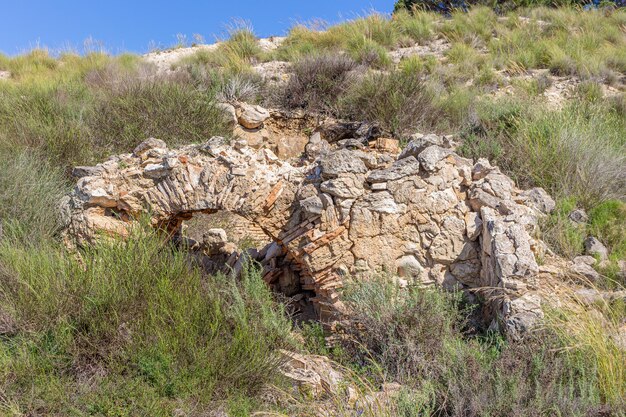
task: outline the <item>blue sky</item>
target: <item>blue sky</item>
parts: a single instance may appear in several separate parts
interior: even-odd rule
[[[331,23],[356,17],[373,10],[389,13],[392,9],[394,0],[238,0],[211,1],[115,0],[0,0],[2,23],[0,30],[0,52],[9,55],[18,54],[37,46],[46,46],[54,52],[70,47],[82,51],[85,39],[92,38],[103,44],[110,53],[131,52],[146,52],[152,42],[158,46],[165,47],[175,44],[177,33],[186,34],[189,41],[195,33],[202,35],[207,42],[213,42],[216,36],[223,36],[229,23],[236,19],[243,19],[251,23],[257,36],[283,35],[294,23],[319,18]]]

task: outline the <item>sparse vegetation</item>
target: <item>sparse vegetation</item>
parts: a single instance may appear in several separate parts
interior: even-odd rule
[[[618,289],[626,285],[618,262],[626,260],[626,96],[623,85],[626,71],[626,10],[612,8],[584,11],[569,7],[537,7],[536,2],[498,2],[497,10],[481,6],[452,11],[444,17],[405,1],[392,16],[373,14],[331,27],[296,25],[276,50],[264,51],[250,28],[237,26],[216,49],[205,48],[175,64],[173,73],[163,75],[134,55],[109,56],[99,52],[53,56],[40,48],[16,57],[0,56],[0,70],[11,72],[9,80],[0,80],[0,413],[4,415],[200,415],[207,410],[223,409],[234,416],[247,416],[260,407],[287,414],[293,404],[268,403],[259,390],[277,383],[278,348],[285,346],[330,356],[352,371],[359,384],[374,392],[382,382],[402,382],[401,394],[390,409],[368,415],[507,416],[562,416],[621,415],[626,409],[624,354],[611,336],[624,322],[624,305],[605,303],[586,313],[572,308],[547,309],[545,326],[521,341],[505,341],[499,336],[469,328],[470,309],[460,295],[415,287],[401,289],[384,279],[355,283],[346,289],[346,302],[360,326],[350,329],[338,345],[326,346],[323,327],[311,323],[301,326],[302,343],[294,341],[292,325],[282,306],[276,302],[252,265],[238,282],[228,276],[206,276],[157,233],[142,228],[126,241],[111,241],[71,254],[58,242],[59,216],[53,209],[67,189],[69,168],[102,160],[112,153],[126,152],[151,135],[175,146],[229,133],[214,102],[254,102],[376,124],[387,134],[403,139],[414,132],[455,134],[463,157],[488,158],[523,187],[542,186],[557,199],[557,210],[542,221],[542,239],[559,254],[571,259],[583,253],[583,240],[592,234],[608,246],[609,260],[596,268],[608,279],[596,285]],[[250,66],[275,59],[292,63],[287,82],[266,83]],[[575,82],[562,102],[554,103],[544,94],[558,88],[559,76]],[[394,49],[434,44],[429,53],[398,58]],[[577,225],[567,217],[575,208],[585,208],[590,219]]]
[[[64,55],[55,60],[44,51],[34,51],[30,54],[10,59],[6,65],[15,81],[0,85],[0,138],[3,148],[39,152],[52,163],[64,167],[92,163],[114,152],[126,151],[149,136],[156,136],[174,145],[189,141],[201,141],[215,134],[225,134],[222,118],[215,106],[213,97],[220,84],[218,79],[205,82],[200,89],[191,76],[156,76],[153,68],[139,62],[137,58],[125,55],[113,58],[100,54],[91,54],[84,57]]]
[[[401,289],[386,277],[370,281],[354,283],[346,289],[345,299],[351,310],[351,316],[361,326],[349,327],[350,335],[344,339],[344,350],[338,360],[344,360],[360,374],[377,380],[401,382],[405,390],[398,401],[411,404],[411,415],[481,416],[490,415],[513,415],[536,416],[553,414],[577,416],[612,414],[620,415],[626,405],[623,401],[626,378],[622,365],[624,356],[602,327],[596,327],[592,318],[573,311],[550,311],[547,327],[536,331],[520,341],[504,341],[494,334],[487,337],[469,337],[463,334],[466,324],[460,294],[447,294],[431,289],[417,287]],[[584,322],[581,326],[578,317],[587,317]],[[616,326],[619,322],[610,322],[607,326]]]

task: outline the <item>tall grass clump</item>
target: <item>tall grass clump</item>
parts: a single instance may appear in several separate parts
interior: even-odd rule
[[[37,54],[10,58],[7,66],[16,72],[9,81],[0,84],[0,137],[3,147],[35,152],[47,160],[68,170],[71,166],[94,163],[110,154],[129,150],[139,142],[150,136],[158,137],[173,144],[201,141],[215,134],[226,134],[221,114],[214,104],[214,96],[219,82],[199,84],[193,77],[182,74],[171,76],[156,75],[154,67],[140,63],[135,56],[127,55],[111,57],[100,54],[91,54],[81,57],[67,53],[57,59]]]
[[[399,137],[415,132],[417,129],[433,125],[437,117],[438,112],[434,104],[434,95],[419,78],[405,72],[394,72],[387,74],[374,73],[366,75],[352,85],[341,99],[341,115],[346,118],[354,120],[362,120],[378,124],[384,129]]]
[[[329,113],[336,113],[338,98],[344,93],[354,78],[352,72],[358,65],[347,56],[326,54],[305,58],[293,64],[293,73],[286,85],[278,90],[276,100],[283,106],[287,108],[301,108],[312,112]]]
[[[52,166],[44,159],[35,154],[22,151],[9,151],[0,147],[0,224],[6,238],[12,237],[24,241],[36,243],[51,237],[57,230],[59,226],[59,216],[58,209],[59,201],[66,189],[63,173],[60,169]]]
[[[625,120],[618,110],[601,102],[592,103],[575,100],[561,110],[550,110],[540,104],[521,100],[502,99],[494,102],[486,100],[481,101],[477,108],[478,123],[475,127],[480,134],[482,144],[496,143],[502,150],[496,162],[519,182],[523,187],[541,186],[559,198],[573,197],[585,208],[590,208],[603,201],[610,199],[623,200],[626,196],[626,180],[624,168],[626,161],[626,144],[623,133],[626,129]]]
[[[183,67],[191,65],[201,65],[213,68],[221,68],[230,73],[235,74],[245,73],[251,71],[251,65],[262,58],[262,51],[258,44],[258,40],[251,28],[238,26],[231,29],[229,34],[229,38],[218,44],[217,48],[209,50],[202,49],[189,56],[184,57],[178,62],[173,65],[176,67]]]
[[[94,142],[101,148],[111,152],[122,149],[129,149],[148,137],[157,137],[172,145],[203,141],[214,135],[227,133],[225,127],[222,114],[216,106],[214,98],[215,92],[210,89],[198,89],[184,74],[177,77],[160,76],[154,75],[148,78],[119,73],[111,75],[116,78],[114,88],[96,89],[97,99],[92,117],[87,122]]]
[[[394,13],[392,19],[401,34],[409,38],[413,41],[421,44],[433,39],[435,33],[434,29],[436,20],[439,18],[436,14],[418,10],[414,10],[412,14],[405,10],[402,10]]]
[[[19,149],[37,149],[54,163],[74,164],[89,158],[89,132],[86,121],[91,114],[93,98],[85,85],[78,82],[62,82],[51,79],[47,81],[20,84],[4,83],[0,87],[0,138],[4,145]]]
[[[49,415],[87,414],[108,415],[138,415],[169,416],[176,411],[213,410],[226,405],[229,398],[253,398],[266,383],[274,381],[277,364],[276,348],[290,345],[290,324],[281,307],[276,304],[258,272],[251,268],[245,270],[241,281],[229,276],[205,276],[190,264],[185,254],[174,249],[160,237],[144,229],[136,230],[131,239],[100,244],[83,252],[81,263],[53,243],[28,249],[14,242],[0,243],[0,312],[6,324],[0,335],[0,410],[18,415],[38,414]]]

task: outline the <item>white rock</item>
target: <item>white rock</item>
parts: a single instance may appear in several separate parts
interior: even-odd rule
[[[263,125],[263,124],[270,116],[269,110],[257,105],[251,105],[246,103],[242,103],[238,110],[238,122],[243,126],[248,129],[255,129]]]

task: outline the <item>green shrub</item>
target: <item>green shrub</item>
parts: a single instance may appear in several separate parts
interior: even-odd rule
[[[350,55],[357,63],[365,65],[369,67],[382,69],[390,66],[391,60],[385,48],[370,39],[363,37],[359,38],[357,37],[349,42],[347,46],[347,50]]]
[[[4,145],[19,149],[28,148],[38,150],[53,163],[67,165],[77,164],[88,159],[92,151],[89,141],[89,131],[85,121],[91,116],[93,97],[86,87],[80,83],[58,82],[52,79],[46,83],[8,84],[0,87],[0,139]]]
[[[350,72],[356,68],[356,63],[350,58],[339,55],[320,55],[303,59],[293,64],[293,73],[286,85],[278,91],[277,101],[286,108],[302,108],[313,112],[332,113],[336,112],[338,98],[344,93],[352,79]]]
[[[121,78],[115,90],[100,90],[93,116],[88,122],[92,137],[99,148],[112,152],[131,149],[147,137],[156,137],[171,145],[203,141],[214,135],[227,133],[222,114],[215,104],[213,91],[197,89],[189,80],[154,76],[148,79],[142,79],[134,77]]]
[[[11,319],[13,327],[10,333],[0,335],[0,387],[3,405],[9,403],[16,413],[53,415],[86,414],[118,415],[122,410],[130,415],[152,415],[169,416],[181,405],[209,410],[233,396],[253,397],[265,383],[274,381],[277,363],[276,348],[290,345],[290,324],[282,308],[274,303],[268,288],[253,268],[246,269],[240,281],[228,276],[206,277],[189,264],[186,254],[175,250],[152,232],[137,231],[128,241],[101,244],[82,253],[82,264],[52,242],[37,248],[26,248],[15,242],[0,242],[0,314]]]
[[[459,308],[459,295],[445,294],[433,289],[411,287],[400,290],[388,277],[353,284],[346,289],[344,297],[352,319],[360,325],[347,328],[348,334],[342,340],[349,366],[356,367],[361,374],[368,375],[375,380],[397,381],[403,385],[403,393],[397,400],[397,408],[419,406],[425,414],[416,409],[412,415],[430,415],[428,410],[437,410],[434,414],[449,416],[520,415],[529,416],[558,415],[584,416],[620,413],[626,405],[618,395],[624,388],[623,373],[619,373],[620,356],[614,353],[608,334],[598,331],[595,337],[602,337],[604,342],[596,344],[608,348],[606,356],[599,351],[589,355],[588,344],[578,345],[587,337],[589,328],[575,333],[581,337],[565,339],[551,325],[559,326],[565,321],[549,320],[550,326],[530,334],[520,341],[505,341],[498,337],[469,338],[463,334],[465,314]],[[564,312],[561,318],[574,325],[575,319]],[[611,375],[619,378],[611,384],[604,384]]]
[[[588,209],[607,199],[626,199],[626,179],[623,168],[626,156],[623,132],[626,127],[624,120],[615,110],[603,103],[587,103],[574,101],[562,110],[549,110],[538,104],[521,100],[501,100],[494,102],[483,99],[477,109],[478,122],[476,127],[487,149],[491,147],[490,143],[497,144],[503,151],[495,162],[503,168],[524,187],[541,186],[557,197],[572,197]]]
[[[431,13],[420,11],[414,11],[412,14],[405,10],[394,13],[392,18],[399,30],[403,35],[407,36],[415,42],[424,43],[430,40],[434,37],[434,27],[437,16]]]
[[[384,129],[399,137],[415,132],[419,128],[433,125],[437,117],[437,113],[432,92],[414,75],[401,72],[395,72],[387,74],[376,73],[367,75],[357,82],[353,83],[341,100],[341,116],[353,120],[362,120],[378,124]]]

